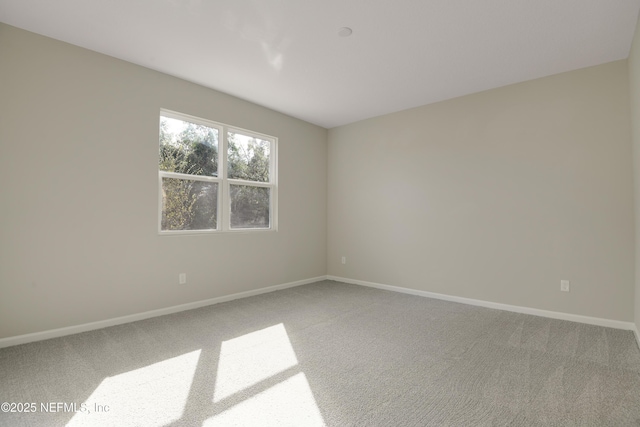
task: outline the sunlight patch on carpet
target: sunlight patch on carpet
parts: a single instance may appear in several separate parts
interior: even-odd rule
[[[213,404],[229,399],[239,402],[206,420],[202,426],[241,426],[258,425],[262,427],[269,426],[325,426],[324,420],[305,374],[301,370],[293,347],[283,324],[278,324],[273,326],[223,342],[221,346],[213,400]]]
[[[276,426],[304,426],[309,427],[325,425],[322,415],[317,405],[306,377],[303,373],[299,373],[247,399],[225,411],[208,419],[203,423],[203,427],[242,426],[259,426],[263,427]]]
[[[141,368],[110,377],[105,378],[92,394],[84,403],[85,411],[78,412],[66,426],[138,426],[161,427],[178,420],[182,417],[200,355],[200,349]]]
[[[232,395],[244,390],[297,365],[298,361],[283,324],[279,324],[274,326],[247,334],[237,338],[222,342],[216,378],[214,397],[213,401],[218,402]]]

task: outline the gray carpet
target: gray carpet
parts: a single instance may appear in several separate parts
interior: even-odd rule
[[[224,426],[229,425],[434,426],[640,426],[640,352],[631,332],[476,307],[334,282],[325,281],[263,295],[90,332],[0,350],[0,402],[36,403],[36,413],[0,413],[1,426],[101,426]]]

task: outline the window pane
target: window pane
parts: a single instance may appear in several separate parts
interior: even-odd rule
[[[228,132],[228,151],[227,155],[228,161],[228,178],[235,179],[240,179],[259,182],[269,182],[270,152],[270,142],[268,141],[232,132]]]
[[[218,183],[170,178],[162,178],[162,213],[161,230],[204,230],[217,228],[217,205]]]
[[[163,171],[175,172],[195,175],[218,176],[218,129],[171,118],[160,116],[160,148],[159,169]]]
[[[269,213],[270,207],[270,188],[238,185],[230,185],[231,213],[230,217],[231,223],[231,228],[270,228],[270,217]]]

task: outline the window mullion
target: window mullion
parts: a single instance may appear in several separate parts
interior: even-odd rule
[[[222,165],[219,169],[219,175],[221,176],[220,195],[219,200],[218,213],[221,223],[221,230],[225,231],[229,231],[230,227],[230,213],[229,190],[227,180],[227,134],[227,130],[226,126],[221,126],[221,137],[219,143],[221,149],[219,153],[219,164]]]
[[[259,187],[271,187],[275,186],[272,183],[268,182],[251,181],[235,179],[228,179],[226,180],[229,184],[234,185],[250,186]]]
[[[166,178],[170,178],[186,180],[198,181],[211,182],[219,182],[220,178],[215,176],[199,175],[193,175],[180,173],[163,171],[159,171],[160,177]]]

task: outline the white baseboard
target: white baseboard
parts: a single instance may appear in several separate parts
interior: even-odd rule
[[[207,306],[238,299],[326,280],[331,280],[408,294],[477,306],[576,322],[633,331],[639,347],[640,347],[640,332],[634,323],[551,311],[454,296],[371,282],[328,275],[281,284],[244,292],[169,307],[110,319],[72,326],[0,339],[0,348],[7,347],[69,335],[132,322]]]
[[[579,315],[511,305],[448,295],[376,283],[334,276],[328,275],[326,279],[348,283],[414,295],[478,306],[544,317],[594,325],[619,329],[635,331],[639,344],[640,338],[637,329],[634,323]]]
[[[229,301],[284,289],[303,285],[327,279],[325,275],[318,277],[277,285],[267,287],[199,301],[144,312],[115,318],[78,325],[0,339],[0,348],[7,347],[69,335],[103,328],[132,322],[198,308]]]

